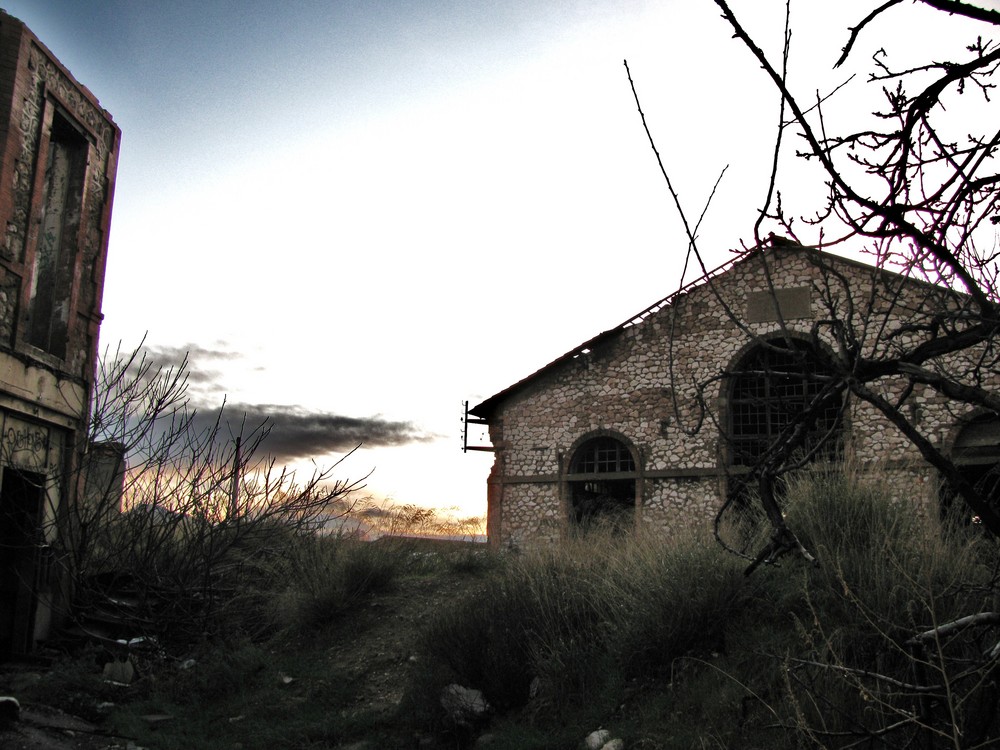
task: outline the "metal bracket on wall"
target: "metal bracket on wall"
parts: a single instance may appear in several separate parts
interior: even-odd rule
[[[462,421],[463,428],[462,433],[463,440],[462,447],[463,453],[470,451],[476,451],[495,452],[496,449],[492,446],[470,446],[468,443],[468,428],[469,424],[480,425],[489,425],[487,420],[475,417],[470,417],[469,410],[469,403],[466,399],[464,402],[464,409]]]

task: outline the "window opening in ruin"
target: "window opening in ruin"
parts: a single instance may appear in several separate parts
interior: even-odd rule
[[[42,475],[5,468],[0,486],[0,657],[29,650],[34,625],[33,616],[36,589],[41,516],[45,480]]]
[[[636,469],[633,457],[627,446],[615,438],[603,436],[586,441],[578,448],[573,457],[568,476],[572,520],[580,527],[588,528],[595,525],[606,526],[622,530],[630,528],[634,517],[636,480]]]
[[[952,452],[952,459],[965,479],[971,483],[993,506],[1000,502],[1000,419],[993,415],[983,415],[969,421],[958,434]],[[956,495],[945,482],[940,495],[942,517],[962,525],[975,523],[975,517],[964,503]]]
[[[782,338],[773,339],[773,346],[757,346],[743,357],[730,380],[728,430],[729,466],[737,470],[728,476],[727,487],[730,513],[728,522],[733,530],[741,529],[733,536],[749,543],[757,535],[763,518],[755,500],[758,490],[758,476],[739,470],[755,466],[785,429],[810,406],[823,387],[823,372],[816,356],[805,342]],[[810,451],[829,435],[829,439],[810,455],[811,460],[834,460],[839,454],[842,443],[842,398],[838,395],[826,402],[814,416],[804,443],[798,450],[803,453]],[[785,483],[783,477],[776,477],[771,489],[779,499],[784,495]]]
[[[805,343],[793,340],[791,351],[784,339],[774,343],[781,349],[760,346],[755,348],[741,361],[731,382],[729,420],[730,464],[736,466],[752,466],[760,460],[768,448],[793,421],[805,411],[822,389],[824,380],[817,359]],[[828,400],[818,412],[810,426],[804,450],[812,449],[825,436],[832,431],[834,437],[822,446],[813,458],[832,459],[838,454],[840,443],[842,400],[839,395]]]
[[[87,140],[64,116],[54,112],[45,167],[40,226],[34,260],[27,320],[27,339],[29,343],[60,358],[66,357],[70,301],[72,289],[83,200],[88,148]]]

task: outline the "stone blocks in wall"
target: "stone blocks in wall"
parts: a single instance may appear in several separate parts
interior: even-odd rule
[[[875,283],[874,308],[892,316],[903,310],[920,310],[925,288],[905,287],[879,298],[880,275],[861,264],[838,261],[836,281],[849,286],[833,289],[812,252],[775,251],[747,257],[724,272],[661,303],[643,318],[621,327],[614,336],[602,335],[593,347],[583,347],[488,402],[491,424],[502,424],[502,441],[490,430],[498,453],[492,493],[502,509],[497,531],[501,544],[553,538],[552,524],[566,526],[569,514],[560,504],[573,449],[588,435],[611,434],[620,437],[637,457],[642,502],[636,511],[642,523],[669,535],[710,523],[726,495],[727,443],[718,430],[728,424],[728,385],[723,376],[756,344],[752,336],[766,337],[784,331],[793,336],[810,337],[815,320],[835,315],[851,294],[869,298]],[[848,410],[845,428],[846,449],[861,466],[879,466],[903,488],[921,487],[921,502],[935,498],[932,476],[909,441],[880,414],[866,404],[852,404]],[[938,395],[920,390],[913,395],[915,417],[932,442],[942,445],[954,434],[956,417]],[[766,307],[772,288],[779,291],[780,310]],[[837,344],[827,328],[816,328],[832,350]],[[699,392],[697,385],[708,383],[708,390]],[[739,326],[732,317],[743,317]]]

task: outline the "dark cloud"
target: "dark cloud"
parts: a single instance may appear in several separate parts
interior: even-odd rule
[[[216,370],[205,366],[205,362],[231,361],[243,358],[240,353],[225,349],[225,342],[217,342],[221,348],[208,348],[192,343],[175,347],[157,347],[143,346],[141,350],[148,362],[152,363],[155,368],[169,368],[176,369],[185,363],[185,371],[191,384],[204,385],[218,383],[222,375]]]
[[[217,342],[215,348],[191,344],[173,347],[142,346],[139,351],[150,368],[150,375],[161,369],[177,370],[183,365],[188,377],[190,404],[197,410],[193,427],[199,431],[212,429],[218,421],[221,427],[219,438],[224,440],[241,433],[247,438],[264,423],[269,433],[260,450],[281,462],[347,452],[359,446],[367,448],[394,447],[436,440],[439,436],[425,432],[410,422],[386,420],[377,415],[363,418],[310,411],[300,406],[290,405],[229,403],[218,407],[219,394],[225,391],[222,374],[211,366],[213,362],[229,362],[243,358],[240,353],[227,349],[225,342]]]
[[[270,431],[261,449],[280,462],[349,451],[360,445],[365,448],[392,447],[432,441],[439,436],[425,432],[410,422],[389,421],[377,416],[361,418],[333,414],[312,412],[297,406],[272,405],[226,404],[222,416],[223,434],[238,434],[242,427],[246,433],[266,421]],[[200,427],[211,427],[219,417],[219,409],[200,409],[195,419]]]
[[[144,347],[144,351],[152,358],[158,362],[176,366],[186,357],[193,361],[210,360],[234,360],[243,357],[240,353],[222,348],[207,348],[197,344],[192,343],[181,346],[173,347]],[[219,346],[224,347],[226,342],[217,342]]]

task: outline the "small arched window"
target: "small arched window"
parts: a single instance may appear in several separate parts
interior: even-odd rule
[[[633,472],[635,468],[634,460],[627,447],[620,441],[611,437],[598,437],[587,441],[576,450],[573,459],[571,473],[576,474],[626,472]]]
[[[577,448],[573,455],[567,477],[572,518],[579,526],[587,527],[596,523],[624,527],[632,520],[636,501],[636,470],[635,461],[628,447],[622,441],[610,436],[599,436],[586,441]]]

